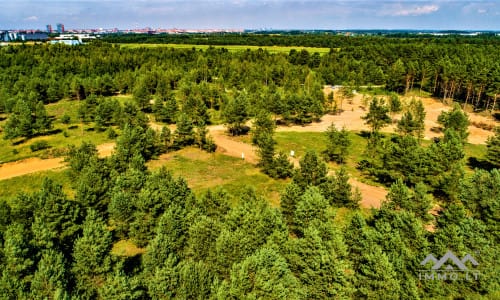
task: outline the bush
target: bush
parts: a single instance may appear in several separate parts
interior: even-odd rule
[[[38,141],[29,146],[32,152],[34,152],[49,148],[51,147],[48,143],[47,141]]]
[[[69,115],[65,114],[61,117],[61,122],[64,124],[69,124],[71,120],[71,117]]]
[[[106,131],[107,136],[109,139],[113,139],[117,137],[118,136],[114,129],[110,127],[108,127],[108,129]]]

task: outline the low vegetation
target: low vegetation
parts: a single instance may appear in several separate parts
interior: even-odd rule
[[[169,46],[113,45],[99,41],[79,47],[56,45],[11,46],[0,48],[0,61],[5,72],[0,75],[0,159],[3,163],[32,156],[63,158],[66,168],[0,180],[0,296],[9,299],[41,299],[64,298],[93,299],[238,299],[242,298],[291,299],[356,299],[496,298],[499,284],[498,213],[500,177],[498,167],[499,129],[482,145],[468,145],[470,120],[463,106],[493,112],[497,107],[498,51],[490,51],[497,40],[418,40],[366,38],[371,44],[340,40],[341,48],[323,53],[289,49],[284,51],[227,49],[211,47],[181,49]],[[367,131],[350,131],[332,126],[323,132],[279,131],[286,126],[313,126],[326,114],[350,113],[359,85],[384,87],[386,95],[364,96],[363,117]],[[481,271],[478,280],[428,280],[418,275],[432,266],[420,264],[430,253],[440,258],[450,250],[459,258],[474,256],[480,266],[467,265],[471,272]],[[398,95],[414,90],[430,93],[446,102],[455,99],[459,104],[440,113],[434,139],[424,139],[426,108],[417,99],[402,103]],[[360,208],[363,195],[353,182],[366,181],[388,190],[377,209]],[[239,157],[215,142],[221,137],[245,149],[256,148],[256,154],[247,151],[247,157]],[[98,144],[114,142],[114,151],[99,156]],[[326,95],[323,87],[336,84],[345,85]],[[479,76],[477,70],[488,70],[490,80]],[[464,41],[475,41],[475,47],[460,47]],[[382,131],[393,125],[394,132]]]

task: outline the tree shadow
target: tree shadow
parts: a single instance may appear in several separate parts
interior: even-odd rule
[[[476,157],[469,157],[467,161],[467,165],[472,169],[477,169],[475,168],[482,169],[489,171],[495,167],[490,163],[484,159],[479,159]]]
[[[496,121],[500,121],[500,113],[495,113],[492,115],[493,117]]]
[[[361,131],[357,133],[355,133],[359,136],[363,138],[370,138],[371,136],[371,132],[366,130],[362,130]]]

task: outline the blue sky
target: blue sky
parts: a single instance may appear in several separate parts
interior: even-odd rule
[[[42,29],[48,24],[64,23],[67,28],[112,28],[116,27],[121,29],[150,27],[196,29],[216,28],[221,29],[259,29],[264,28],[271,29],[441,29],[500,30],[500,0],[478,0],[474,1],[446,0],[424,1],[420,0],[400,1],[390,0],[382,1],[356,0],[221,0],[212,1],[204,0],[185,1],[173,0],[154,1],[136,0],[64,0],[0,0],[0,29]]]

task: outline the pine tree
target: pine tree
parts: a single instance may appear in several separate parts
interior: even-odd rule
[[[186,114],[180,112],[177,122],[177,127],[174,133],[174,147],[178,149],[186,146],[194,144],[194,138],[193,125],[191,121]]]
[[[487,148],[486,159],[492,166],[496,168],[500,168],[500,126],[495,127],[495,135],[489,137],[486,143]]]
[[[283,216],[285,221],[290,228],[294,228],[295,225],[294,220],[294,216],[297,204],[299,198],[303,192],[301,188],[296,184],[292,182],[286,187],[285,191],[281,194],[280,205]]]
[[[438,117],[438,123],[444,127],[444,131],[451,129],[458,133],[458,135],[462,142],[465,143],[469,134],[468,131],[469,120],[467,114],[463,112],[457,103],[451,111],[443,111]]]
[[[243,127],[250,116],[248,112],[249,108],[249,104],[245,93],[241,93],[233,99],[229,100],[223,108],[222,113],[229,131],[233,135],[239,135],[244,132]]]
[[[33,118],[31,110],[27,102],[21,99],[17,101],[17,102],[5,125],[4,130],[4,139],[12,139],[18,137],[31,137],[35,131],[35,127],[33,123]]]
[[[46,131],[47,130],[52,128],[52,121],[47,114],[46,110],[44,106],[43,102],[39,101],[36,106],[35,108],[34,117],[34,122],[33,126],[34,130],[38,133],[42,133]]]
[[[326,181],[327,167],[323,160],[319,157],[315,151],[307,151],[304,157],[299,161],[300,167],[295,173],[292,180],[304,190],[309,185],[317,186]]]
[[[309,225],[315,220],[322,222],[326,222],[329,216],[327,210],[329,206],[328,202],[322,195],[317,187],[309,187],[305,192],[298,200],[294,213],[293,218],[295,226],[294,230],[299,236],[303,236],[304,232]]]
[[[42,257],[38,263],[38,266],[31,283],[31,297],[38,299],[57,299],[56,295],[67,290],[68,281],[67,266],[63,254],[50,249],[42,252]]]
[[[231,277],[230,282],[226,282],[220,287],[226,292],[229,297],[236,299],[303,299],[303,295],[298,280],[294,277],[289,268],[285,259],[275,250],[271,248],[263,248],[258,251],[241,262],[234,265],[231,271]]]
[[[384,101],[374,97],[370,103],[369,107],[369,111],[366,115],[362,117],[366,124],[370,126],[372,130],[372,135],[379,133],[380,129],[387,125],[391,123],[391,120],[388,114],[387,114],[389,110],[385,104]]]
[[[76,279],[77,285],[77,289],[82,296],[91,297],[95,296],[99,287],[103,280],[105,275],[110,269],[110,252],[112,245],[112,236],[103,219],[99,217],[95,211],[89,210],[83,226],[83,235],[75,241],[73,253],[73,262],[72,272]]]
[[[145,78],[140,78],[134,87],[133,94],[133,96],[134,100],[140,109],[144,111],[148,109],[150,105],[151,94],[149,90],[145,81]]]
[[[327,140],[327,148],[324,152],[330,161],[335,161],[338,163],[344,163],[348,154],[348,150],[352,143],[349,137],[348,131],[343,127],[340,131],[336,128],[333,122],[328,128],[326,132]]]

